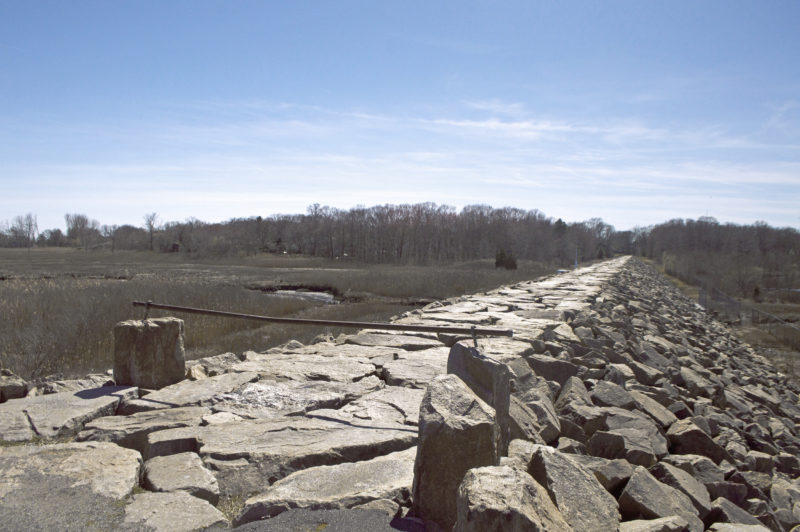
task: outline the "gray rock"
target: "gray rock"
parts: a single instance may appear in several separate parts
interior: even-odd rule
[[[615,530],[619,525],[620,517],[615,500],[602,486],[593,473],[587,470],[575,459],[550,447],[539,446],[534,453],[529,464],[528,471],[535,480],[544,487],[569,525],[575,530],[595,531],[600,530]]]
[[[443,375],[435,378],[426,391],[420,410],[418,450],[414,468],[414,477],[412,497],[414,514],[424,519],[435,522],[444,529],[451,529],[456,522],[456,494],[466,471],[475,467],[499,465],[499,432],[493,409],[479,398],[456,375]]]
[[[320,466],[298,471],[274,483],[261,493],[248,499],[234,524],[238,525],[252,521],[273,517],[289,509],[297,508],[326,509],[353,508],[372,501],[389,500],[397,505],[408,504],[413,478],[416,447],[369,460],[330,466]]]
[[[746,461],[749,469],[752,471],[767,473],[771,473],[774,468],[774,462],[772,456],[762,452],[756,451],[749,451],[746,456]]]
[[[531,355],[526,359],[535,375],[541,376],[547,380],[558,382],[563,387],[568,379],[577,375],[579,367],[569,362],[544,355]]]
[[[590,393],[593,403],[598,406],[602,406],[617,407],[625,409],[631,409],[637,404],[630,393],[621,386],[608,381],[598,381]]]
[[[248,351],[246,360],[233,365],[231,370],[235,372],[252,372],[258,374],[263,380],[277,380],[354,382],[377,373],[377,368],[366,358],[343,354],[326,356],[327,355],[300,353],[272,353],[260,354]]]
[[[685,471],[701,483],[706,484],[713,482],[724,482],[724,472],[711,459],[700,455],[686,454],[684,455],[669,455],[663,458],[663,461],[681,469]]]
[[[15,375],[10,370],[2,369],[0,375],[0,402],[4,402],[13,399],[24,397],[27,392],[27,384],[25,380]]]
[[[623,428],[606,431],[596,431],[588,442],[587,450],[590,455],[611,459],[623,458],[632,464],[648,467],[656,463],[657,457],[646,431],[634,428]]]
[[[221,495],[246,495],[260,491],[264,487],[298,470],[321,465],[331,465],[352,461],[366,460],[393,452],[403,450],[416,444],[417,430],[406,425],[386,422],[377,425],[365,423],[350,423],[339,420],[297,417],[293,416],[274,420],[244,420],[224,424],[170,429],[148,434],[149,456],[161,456],[183,452],[197,452],[215,476],[220,486]]]
[[[247,419],[275,419],[289,415],[297,415],[314,410],[339,408],[363,396],[382,389],[385,383],[376,376],[372,375],[355,382],[325,381],[287,381],[263,380],[247,383],[229,392],[224,392],[204,401],[218,412],[227,412]]]
[[[163,457],[156,457],[146,461],[144,465],[143,476],[143,487],[153,492],[164,492],[183,491],[195,497],[203,499],[216,506],[219,500],[219,487],[215,478],[209,470],[205,468],[201,459],[196,453],[187,452]]]
[[[534,452],[538,449],[538,444],[525,440],[519,439],[515,439],[510,442],[507,457],[502,457],[508,459],[507,464],[513,467],[526,471]]]
[[[457,376],[481,399],[494,409],[495,414],[499,429],[499,443],[498,452],[502,455],[506,455],[508,444],[511,439],[510,399],[511,389],[511,374],[506,365],[484,355],[477,350],[462,343],[457,343],[451,348],[447,361],[447,372]],[[523,414],[518,411],[519,417]],[[532,420],[532,415],[527,417]]]
[[[726,499],[738,505],[743,504],[747,497],[748,492],[747,487],[742,484],[728,481],[721,481],[717,482],[708,482],[704,483],[711,499],[714,500],[720,498]]]
[[[680,516],[672,516],[657,519],[637,520],[624,522],[620,524],[619,532],[683,532],[689,528],[689,522],[684,518]]]
[[[433,378],[438,375],[447,373],[448,348],[438,347],[437,348],[399,353],[396,359],[386,362],[383,366],[383,375],[387,385],[417,388],[424,390]]]
[[[337,410],[329,409],[318,409],[307,412],[307,417],[334,419],[353,424],[360,424],[379,425],[383,423],[411,425],[416,426],[418,423],[420,406],[425,390],[392,386],[387,386],[381,389],[368,393],[359,398],[352,401]]]
[[[704,485],[698,481],[685,471],[662,461],[650,468],[649,471],[656,479],[665,484],[679,490],[689,497],[698,512],[698,516],[702,519],[711,511],[711,500],[708,491]]]
[[[470,469],[466,474],[458,490],[457,509],[457,520],[453,530],[459,532],[480,532],[492,530],[515,531],[548,530],[568,531],[572,529],[551,501],[543,487],[538,484],[526,473],[509,467],[497,466]]]
[[[247,372],[243,373],[228,373],[196,381],[190,381],[186,380],[166,387],[140,398],[123,401],[118,412],[125,415],[152,410],[189,406],[207,405],[212,403],[214,399],[223,394],[229,393],[247,383],[256,381],[259,377],[258,373]]]
[[[650,417],[660,426],[666,430],[679,419],[668,409],[652,398],[643,393],[634,390],[629,392],[634,400],[638,409]]]
[[[234,365],[247,359],[245,354],[239,355],[231,352],[218,355],[206,357],[189,361],[186,362],[187,371],[187,375],[193,368],[197,368],[200,375],[204,378],[216,376],[225,373],[231,372]]]
[[[705,432],[701,429],[690,419],[681,419],[673,424],[667,432],[671,450],[675,454],[698,454],[709,458],[718,464],[723,460],[733,461],[727,451],[719,445]]]
[[[109,375],[103,374],[94,374],[82,379],[65,380],[47,381],[36,384],[33,388],[30,388],[27,395],[32,396],[66,392],[74,392],[107,386],[112,386],[116,383]]]
[[[539,424],[537,415],[524,403],[516,396],[510,396],[509,415],[509,432],[508,437],[510,440],[517,439],[522,439],[543,444],[546,442],[541,435],[543,429]]]
[[[592,467],[589,467],[603,487],[613,495],[619,495],[633,473],[634,467],[626,460],[622,459],[606,460],[604,459],[602,463]]]
[[[143,320],[131,320],[118,323],[114,328],[114,364],[113,373],[115,382],[120,385],[128,385],[156,389],[181,381],[185,375],[185,361],[183,335],[185,322],[176,318],[169,317]]]
[[[228,522],[224,515],[207,501],[192,496],[187,493],[178,491],[166,493],[141,493],[133,496],[132,501],[125,508],[125,516],[120,530],[145,530],[155,532],[188,532],[210,528],[228,528]]]
[[[633,372],[637,381],[644,385],[651,386],[657,381],[664,376],[663,372],[648,365],[635,361],[631,361],[628,365]]]
[[[86,523],[90,522],[100,529],[111,530],[118,529],[122,518],[123,499],[129,496],[138,483],[142,461],[138,452],[121,448],[114,444],[102,442],[88,442],[45,445],[32,445],[0,447],[0,521],[4,530],[63,530],[69,528],[83,529]]]
[[[9,408],[5,408],[0,407],[0,443],[5,442],[22,442],[29,441],[37,437],[35,432],[27,415],[23,409]]]
[[[75,435],[90,421],[100,417],[114,414],[122,400],[139,395],[136,387],[103,387],[74,393],[67,392],[23,398],[0,404],[0,429],[3,433],[0,438],[11,441],[23,441],[36,436],[47,438],[63,437]],[[25,418],[30,423],[25,427]]]
[[[98,418],[86,424],[84,428],[76,437],[76,441],[105,441],[115,443],[123,447],[139,451],[146,460],[148,451],[147,436],[151,432],[171,428],[202,425],[202,417],[211,413],[210,409],[203,407],[185,407],[142,412],[128,416],[109,416]]]
[[[680,491],[658,481],[644,468],[639,465],[635,470],[619,498],[619,506],[624,519],[653,519],[678,515],[689,521],[689,530],[696,532],[704,530],[703,522],[698,518],[697,511],[688,497]]]
[[[408,351],[414,351],[428,349],[443,346],[441,342],[435,339],[401,334],[365,333],[361,333],[356,335],[347,336],[345,340],[345,344],[350,344],[364,346],[387,347],[401,349]]]
[[[587,451],[586,446],[582,443],[572,439],[565,437],[563,437],[558,440],[557,450],[563,453],[579,455],[586,455]]]
[[[769,532],[770,529],[762,525],[749,525],[738,523],[733,524],[729,523],[714,523],[706,530],[709,532]]]
[[[713,523],[733,523],[747,525],[755,525],[762,526],[761,522],[755,517],[751,515],[729,500],[721,497],[713,500],[711,510],[706,516],[704,520],[709,526]]]
[[[365,511],[374,510],[379,511],[387,515],[392,519],[400,515],[402,507],[395,501],[388,499],[377,499],[363,504],[359,504],[352,507],[355,510],[367,510]]]

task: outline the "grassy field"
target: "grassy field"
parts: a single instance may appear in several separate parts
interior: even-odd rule
[[[263,255],[212,261],[193,262],[180,255],[133,252],[84,251],[69,249],[0,249],[0,361],[0,365],[28,379],[54,374],[72,377],[109,369],[113,364],[113,326],[122,320],[142,318],[144,309],[131,307],[134,299],[263,315],[363,321],[382,321],[431,300],[487,290],[501,285],[535,278],[553,271],[540,265],[521,261],[517,270],[495,269],[491,260],[440,266],[380,266],[293,256]],[[191,359],[230,351],[263,350],[295,338],[306,343],[320,333],[338,334],[341,330],[254,322],[185,314],[187,357]],[[271,290],[289,287],[321,288],[337,295],[338,304],[326,304],[270,294]],[[150,316],[168,315],[154,309]]]
[[[732,324],[733,331],[743,340],[772,362],[778,370],[795,379],[800,378],[800,353],[762,328],[749,323]],[[789,322],[797,324],[800,320],[800,304],[780,302],[758,302],[746,299],[741,299],[743,304],[775,315]],[[688,284],[676,278],[666,274],[661,266],[654,261],[646,260],[646,262],[656,268],[688,297],[694,301],[698,301],[699,287]]]

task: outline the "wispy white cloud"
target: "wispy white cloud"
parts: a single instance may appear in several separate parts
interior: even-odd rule
[[[535,117],[520,104],[491,100],[464,103],[462,114],[455,110],[408,115],[248,102],[241,106],[206,103],[200,105],[223,109],[204,118],[172,116],[162,123],[120,126],[113,141],[125,149],[105,152],[102,157],[52,159],[42,163],[5,157],[0,180],[11,192],[0,199],[0,212],[14,214],[35,210],[36,204],[56,213],[48,223],[40,211],[41,226],[60,225],[63,212],[84,212],[106,223],[140,223],[142,213],[158,210],[166,220],[196,217],[214,222],[236,216],[301,211],[315,201],[344,209],[357,204],[426,201],[463,205],[477,202],[539,209],[551,216],[574,220],[599,216],[619,227],[655,223],[670,218],[703,215],[711,197],[721,219],[743,222],[743,217],[768,220],[777,225],[800,225],[795,214],[800,188],[800,160],[763,157],[773,146],[766,142],[730,133],[714,123],[695,129],[657,128],[641,119],[573,120]],[[81,141],[90,147],[92,139],[102,140],[104,128],[81,125]],[[73,130],[67,125],[58,135],[67,136]],[[752,159],[741,158],[741,153],[753,153]],[[44,200],[48,190],[58,195]]]

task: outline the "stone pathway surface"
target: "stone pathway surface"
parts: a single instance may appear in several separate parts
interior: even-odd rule
[[[427,389],[451,368],[480,397],[481,411],[496,413],[498,462],[470,469],[469,482],[446,503],[459,531],[495,525],[497,512],[504,512],[523,528],[531,523],[566,523],[573,529],[657,530],[723,528],[724,522],[768,530],[787,530],[800,523],[800,388],[650,268],[634,258],[622,257],[559,275],[438,302],[400,316],[394,322],[412,324],[470,324],[514,329],[514,338],[479,338],[480,366],[463,365],[471,340],[442,335],[365,331],[306,346],[295,342],[262,353],[226,354],[188,363],[187,379],[150,393],[131,387],[104,387],[20,397],[25,390],[17,377],[3,372],[0,382],[0,452],[0,528],[7,530],[187,530],[228,528],[278,530],[281,523],[348,523],[344,526],[402,527],[423,530],[423,520],[412,517],[415,462],[448,465],[459,454],[445,450],[423,460],[421,404]],[[554,504],[547,515],[536,515],[536,503],[544,492]],[[527,496],[503,494],[503,484],[530,491]],[[237,515],[223,515],[219,509],[238,504]],[[34,393],[67,389],[40,385]],[[492,372],[493,378],[482,379],[480,367]],[[587,512],[581,501],[599,508]]]

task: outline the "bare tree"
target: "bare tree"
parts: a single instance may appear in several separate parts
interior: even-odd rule
[[[23,216],[16,216],[13,221],[11,229],[12,236],[23,243],[29,250],[35,243],[38,230],[37,216],[32,213],[28,213]]]
[[[154,249],[154,233],[158,226],[158,222],[159,218],[157,213],[153,212],[144,215],[144,223],[145,227],[148,232],[149,236],[149,246],[151,251],[155,250]]]
[[[90,220],[85,214],[65,214],[65,219],[67,227],[67,238],[75,242],[86,250],[94,244],[98,240],[101,235],[99,230],[100,226],[99,222],[94,219]]]

